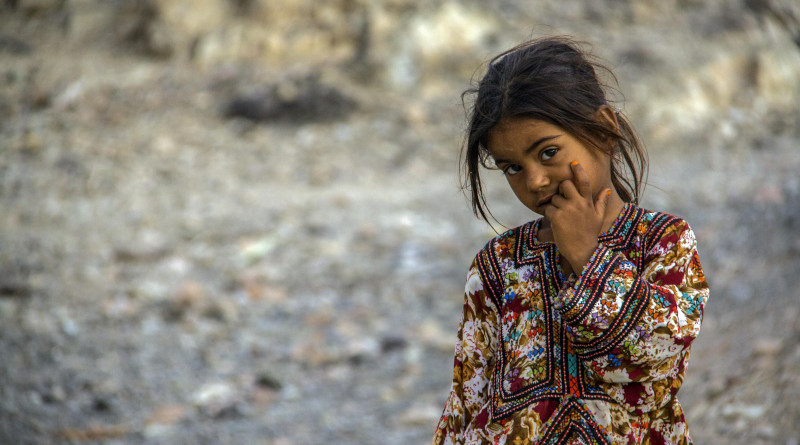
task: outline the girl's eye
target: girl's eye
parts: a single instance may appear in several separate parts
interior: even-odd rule
[[[554,147],[551,147],[546,149],[541,152],[541,159],[545,161],[550,159],[554,157],[558,151],[558,148]]]
[[[520,165],[514,164],[510,164],[503,169],[503,173],[507,176],[512,176],[520,172],[522,168]]]

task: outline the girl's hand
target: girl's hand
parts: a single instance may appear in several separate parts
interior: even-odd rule
[[[559,186],[559,194],[552,198],[550,206],[545,210],[545,216],[549,219],[554,240],[562,256],[566,258],[575,274],[580,274],[598,245],[598,237],[602,230],[607,205],[611,190],[606,188],[600,191],[597,196],[592,196],[592,189],[589,177],[581,166],[575,160],[570,166],[574,179],[561,182]]]

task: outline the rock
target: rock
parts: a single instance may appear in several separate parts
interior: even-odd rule
[[[773,43],[770,47],[758,52],[757,57],[757,70],[755,78],[756,89],[759,99],[774,106],[793,107],[797,105],[797,99],[800,95],[800,50],[788,39],[782,39],[781,41]],[[797,30],[800,34],[800,25]]]
[[[343,352],[351,364],[359,364],[364,360],[368,358],[373,358],[379,355],[380,349],[380,343],[375,338],[363,334],[355,338],[350,339],[346,345]]]
[[[237,390],[232,384],[225,382],[216,382],[204,385],[196,392],[192,396],[192,400],[195,406],[204,414],[213,418],[218,418],[232,416],[237,416],[243,413],[242,400]]]
[[[32,51],[32,46],[24,41],[11,36],[4,35],[0,34],[0,53],[4,52],[15,55],[29,55]]]
[[[66,397],[66,393],[61,385],[55,384],[51,385],[45,386],[36,391],[38,395],[38,401],[42,403],[49,404],[61,403],[65,401]]]
[[[411,407],[404,412],[400,414],[399,419],[400,423],[407,426],[414,426],[433,425],[439,418],[443,408],[432,404],[419,404]]]
[[[759,405],[729,404],[722,407],[721,413],[724,417],[733,419],[740,418],[751,420],[762,418],[766,412],[766,407]]]
[[[757,437],[764,439],[774,439],[776,435],[776,429],[771,425],[766,424],[764,425],[760,425],[755,428],[754,431]]]
[[[181,284],[167,305],[164,313],[165,319],[173,321],[183,319],[189,311],[196,310],[205,304],[206,296],[205,288],[200,283],[193,281],[186,281]]]
[[[282,387],[282,385],[278,378],[271,373],[267,371],[261,371],[258,375],[255,382],[258,386],[274,390],[280,390]]]
[[[229,9],[224,0],[199,0],[195,1],[181,0],[144,0],[135,2],[122,2],[112,19],[121,39],[144,53],[157,57],[169,57],[177,54],[186,58],[190,56],[192,44],[210,31],[221,26],[229,16]]]
[[[29,17],[44,14],[60,11],[64,9],[66,1],[64,0],[20,0],[14,3],[16,3],[19,10]]]
[[[239,311],[235,302],[223,296],[218,296],[217,298],[210,301],[207,305],[203,312],[203,315],[208,318],[221,322],[228,323],[235,322],[239,317]]]
[[[274,235],[267,235],[255,240],[242,242],[239,252],[241,260],[247,265],[252,264],[262,259],[278,246],[280,240],[278,236]]]
[[[452,352],[454,349],[456,339],[455,338],[455,332],[445,332],[437,321],[432,319],[427,319],[418,326],[418,338],[420,338],[425,345],[444,352]]]
[[[131,432],[130,426],[125,425],[94,425],[84,428],[64,428],[56,432],[56,437],[72,442],[102,442],[123,437]]]
[[[776,355],[782,351],[783,347],[783,340],[779,338],[760,338],[754,343],[753,348],[753,354],[757,356],[767,356],[771,357]]]
[[[26,153],[33,154],[40,152],[43,146],[43,142],[40,134],[33,130],[26,128],[23,132],[18,141],[16,145],[19,150]]]
[[[265,122],[289,122],[301,124],[316,121],[325,121],[344,118],[350,113],[356,109],[356,102],[335,87],[322,83],[318,75],[310,74],[305,76],[287,79],[282,82],[268,87],[260,92],[244,94],[231,98],[224,107],[223,113],[225,117],[239,117],[254,121]]]
[[[62,308],[56,312],[56,316],[58,319],[61,330],[64,334],[70,337],[74,337],[80,332],[80,328],[72,316],[68,312],[66,308]]]
[[[114,405],[111,399],[107,397],[103,396],[95,396],[91,403],[91,409],[95,412],[101,413],[105,413],[110,412],[114,410]]]
[[[158,429],[171,426],[177,423],[187,416],[187,408],[182,405],[167,405],[159,408],[151,414],[151,416],[145,421],[146,429],[147,431],[151,428]],[[160,432],[154,431],[155,435],[160,435]]]
[[[381,339],[380,346],[381,352],[385,353],[392,352],[397,350],[401,350],[408,346],[408,341],[403,337],[395,335],[387,335]]]
[[[7,298],[21,298],[30,297],[32,290],[29,284],[24,281],[16,279],[9,279],[8,277],[0,275],[0,298],[4,297]]]
[[[87,86],[83,80],[78,80],[71,83],[53,98],[53,107],[58,110],[66,110],[71,109],[77,106],[83,98]]]
[[[170,252],[166,247],[156,246],[149,247],[145,246],[133,247],[122,246],[114,249],[114,260],[121,262],[154,262],[166,256]]]

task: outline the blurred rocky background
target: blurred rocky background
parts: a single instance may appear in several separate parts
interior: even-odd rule
[[[713,293],[681,396],[696,444],[797,444],[800,440],[800,109],[800,6],[795,0],[537,0],[462,1],[382,0],[2,0],[0,12],[0,444],[424,444],[430,437],[448,392],[465,273],[473,255],[495,232],[472,217],[458,186],[457,158],[465,124],[459,96],[488,57],[530,36],[565,33],[590,42],[595,53],[609,62],[619,77],[618,105],[633,119],[649,149],[652,165],[644,206],[680,214],[694,226]],[[490,172],[489,200],[501,223],[510,228],[532,218],[516,201],[499,176]]]

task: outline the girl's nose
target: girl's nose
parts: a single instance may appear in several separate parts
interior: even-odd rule
[[[532,192],[537,192],[541,190],[545,186],[549,185],[549,179],[545,173],[544,169],[533,167],[535,168],[531,168],[527,171],[526,182],[528,190]]]

